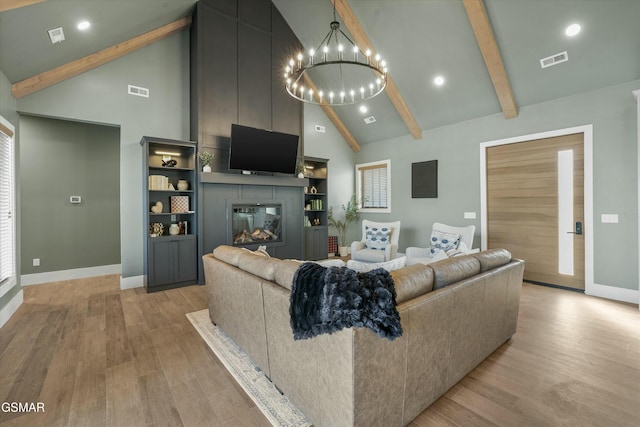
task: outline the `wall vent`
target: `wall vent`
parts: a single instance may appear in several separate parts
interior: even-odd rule
[[[144,97],[149,98],[149,89],[141,87],[130,85],[128,85],[128,94]]]
[[[64,33],[62,27],[58,27],[47,31],[49,32],[48,33],[50,40],[52,44],[58,43],[64,41],[65,39]]]
[[[315,131],[321,133],[325,133],[325,126],[315,124]]]
[[[371,116],[364,118],[364,122],[367,124],[370,124],[376,122],[376,120],[374,116]]]
[[[568,61],[568,55],[566,51],[544,58],[540,59],[541,68],[545,68],[564,62]]]

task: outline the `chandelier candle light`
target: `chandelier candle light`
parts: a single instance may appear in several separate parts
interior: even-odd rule
[[[385,90],[387,82],[387,69],[386,62],[382,60],[379,54],[374,55],[370,49],[362,50],[340,29],[340,25],[336,18],[336,13],[334,4],[334,18],[330,25],[330,30],[316,50],[310,49],[307,55],[299,52],[296,57],[289,60],[284,70],[287,92],[293,97],[301,101],[314,104],[341,105],[350,105],[373,98]],[[332,75],[315,90],[309,82],[305,88],[305,76],[311,81],[309,74],[310,70],[324,68],[324,73],[320,77],[328,75],[329,71],[333,71]],[[347,80],[355,73],[348,73],[347,69],[354,69],[371,69],[374,74],[373,79],[367,72],[364,76],[359,72],[356,79]]]

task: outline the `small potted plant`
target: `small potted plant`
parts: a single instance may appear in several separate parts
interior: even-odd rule
[[[207,152],[201,151],[203,152],[198,152],[198,157],[202,165],[202,171],[205,172],[211,172],[211,163],[214,157],[214,153]]]
[[[299,160],[296,165],[296,171],[298,178],[304,178],[305,166],[304,162],[303,160]]]
[[[333,213],[333,207],[329,208],[328,218],[329,224],[337,230],[338,236],[339,254],[343,257],[348,255],[348,247],[346,241],[346,235],[350,224],[357,219],[358,211],[358,204],[356,200],[356,196],[352,195],[350,199],[347,203],[342,205],[342,209],[344,212],[344,219],[336,218]]]

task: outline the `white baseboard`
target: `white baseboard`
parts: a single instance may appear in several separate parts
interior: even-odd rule
[[[5,307],[0,310],[0,328],[4,326],[4,325],[10,318],[18,309],[23,302],[23,292],[21,289],[9,302]]]
[[[136,288],[143,287],[144,285],[144,275],[139,276],[126,277],[126,278],[121,277],[120,282],[120,289],[123,290]]]
[[[34,285],[69,280],[108,275],[116,274],[120,274],[122,269],[120,264],[116,264],[112,265],[108,265],[92,267],[47,272],[31,274],[21,275],[21,285]]]
[[[585,292],[585,294],[598,297],[619,301],[635,304],[639,304],[640,300],[640,291],[631,289],[620,288],[606,285],[597,284],[593,284]]]

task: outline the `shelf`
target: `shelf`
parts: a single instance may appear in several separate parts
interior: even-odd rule
[[[210,183],[217,184],[237,184],[278,186],[303,187],[310,185],[308,179],[303,179],[295,177],[289,177],[257,175],[233,174],[214,172],[208,173],[200,173],[200,182],[204,184]]]
[[[167,235],[158,236],[154,237],[148,236],[149,239],[155,241],[168,240],[187,239],[191,239],[195,237],[197,235],[190,233],[189,234]]]
[[[195,191],[193,190],[147,190],[150,192],[157,192],[174,193],[192,193]]]
[[[327,210],[323,209],[308,209],[310,210],[305,209],[304,211],[307,212],[324,212]]]
[[[326,196],[326,193],[305,193],[305,196]]]
[[[149,171],[178,171],[185,172],[185,171],[189,172],[193,172],[195,168],[191,168],[171,167],[153,166],[149,166]]]
[[[186,212],[165,213],[157,213],[149,212],[148,214],[151,216],[161,216],[178,215],[193,214],[196,212],[194,211],[188,211]]]

